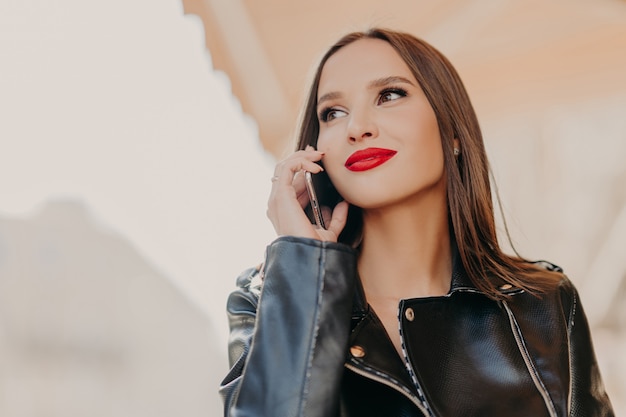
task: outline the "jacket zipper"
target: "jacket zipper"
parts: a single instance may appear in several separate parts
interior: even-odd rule
[[[542,396],[551,417],[558,417],[551,399],[535,367],[531,360],[522,337],[521,332],[512,311],[506,302],[507,301],[502,301],[502,303],[508,316],[512,331],[521,354],[532,379],[536,387]]]
[[[432,414],[427,410],[419,399],[407,393],[389,380],[361,369],[349,363],[345,363],[345,367],[359,375],[375,381],[387,386],[398,392],[410,400],[420,411],[425,417],[430,417]],[[481,293],[473,288],[465,287],[456,288],[454,292],[460,292]]]
[[[429,416],[428,412],[418,399],[407,393],[389,380],[361,369],[350,363],[345,363],[345,367],[355,373],[359,375],[370,379],[380,383],[389,387],[393,389],[409,399],[412,403],[416,405],[420,411],[425,417]]]
[[[418,393],[418,398],[426,410],[428,416],[433,416],[431,409],[426,399],[422,386],[417,379],[417,375],[409,357],[407,352],[405,339],[404,336],[404,331],[402,327],[401,308],[399,306],[398,313],[398,329],[399,335],[401,339],[402,353],[405,366],[407,370]]]

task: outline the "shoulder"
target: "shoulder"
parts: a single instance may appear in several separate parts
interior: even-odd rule
[[[254,267],[249,268],[245,270],[237,277],[236,282],[237,287],[241,290],[254,293],[259,293],[262,285],[262,271],[263,265],[262,263]]]
[[[557,340],[564,340],[573,328],[575,323],[580,316],[580,304],[577,290],[574,284],[561,268],[548,261],[533,262],[535,267],[542,269],[545,274],[540,273],[532,278],[539,279],[544,279],[541,290],[533,292],[522,289],[510,293],[510,297],[504,301],[506,308],[511,310],[517,324],[526,336],[533,335],[540,335],[536,337]]]
[[[544,260],[536,260],[538,261],[534,261],[530,262],[530,263],[539,268],[543,269],[547,271],[554,272],[563,273],[563,269],[559,266],[551,262]]]
[[[535,295],[539,302],[544,304],[546,303],[552,305],[553,308],[557,307],[568,321],[572,320],[579,303],[578,296],[578,292],[575,285],[570,279],[561,267],[551,262],[542,260],[532,262],[532,264],[540,270],[544,271],[547,285],[543,286],[543,291]]]
[[[551,276],[553,284],[553,292],[559,295],[570,297],[575,297],[577,293],[576,287],[561,267],[551,262],[544,260],[531,262],[534,266],[544,271]]]
[[[237,288],[229,295],[227,303],[227,310],[229,314],[240,314],[248,312],[255,313],[262,286],[262,264],[244,270],[237,278],[236,283]]]
[[[545,294],[560,297],[564,296],[568,298],[576,297],[577,292],[575,286],[561,267],[551,262],[545,260],[531,261],[530,263],[547,277],[548,281],[552,285],[548,285],[545,290]]]

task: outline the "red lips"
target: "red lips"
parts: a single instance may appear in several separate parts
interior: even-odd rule
[[[345,166],[348,170],[355,171],[365,171],[376,167],[384,163],[393,157],[398,151],[381,148],[367,148],[355,152],[345,161]]]

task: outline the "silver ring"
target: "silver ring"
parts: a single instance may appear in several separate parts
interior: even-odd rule
[[[276,176],[274,176],[271,178],[271,182],[276,182],[278,180],[278,176],[274,175]]]

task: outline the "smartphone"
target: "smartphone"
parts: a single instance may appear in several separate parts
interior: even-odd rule
[[[305,212],[310,221],[318,227],[326,229],[321,211],[322,206],[328,207],[332,210],[343,199],[336,189],[325,171],[315,174],[305,171],[305,181],[311,203],[305,208]],[[350,204],[349,208],[347,222],[339,237],[339,241],[352,245],[360,243],[361,234],[360,209]]]
[[[310,204],[313,216],[314,221],[318,228],[326,229],[323,217],[321,211],[320,203],[313,182],[313,176],[311,172],[305,170],[305,181],[310,201]]]

